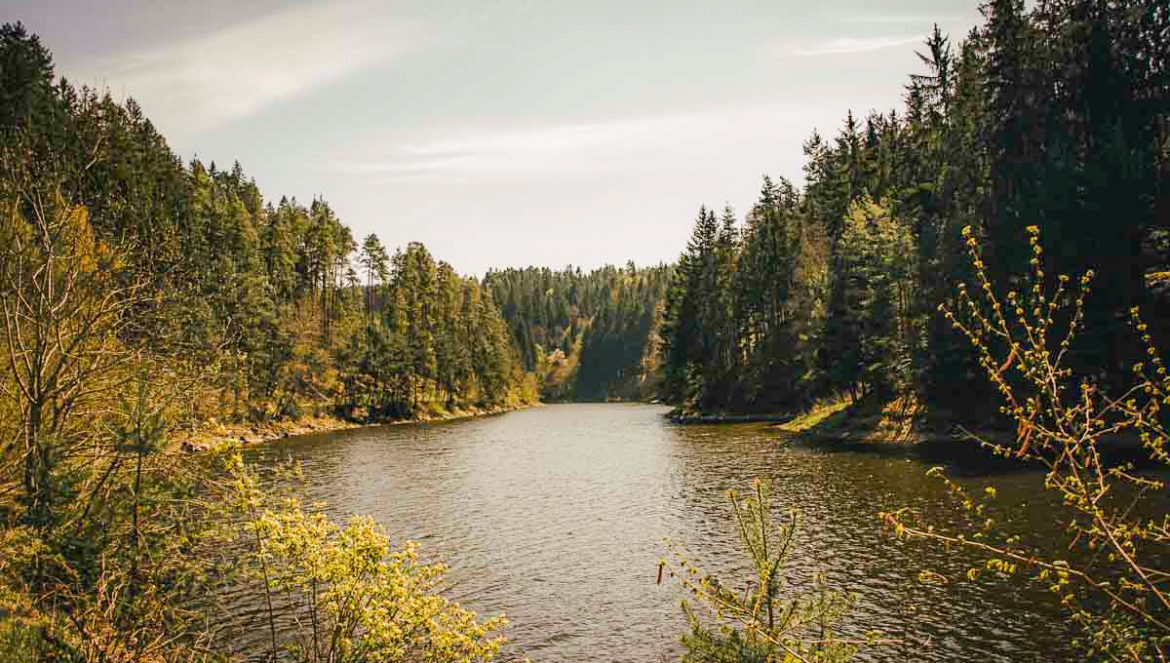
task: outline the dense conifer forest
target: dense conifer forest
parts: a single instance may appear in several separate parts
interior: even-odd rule
[[[545,268],[510,269],[489,272],[484,282],[498,302],[516,340],[525,369],[539,376],[543,400],[643,400],[655,397],[658,384],[657,345],[661,304],[672,269],[664,266],[640,269],[631,263],[624,268],[607,267],[586,273],[572,267],[558,272]]]
[[[1157,296],[1167,269],[1170,210],[1170,20],[1161,2],[1042,2],[1031,10],[1017,0],[995,0],[984,5],[985,24],[959,39],[934,31],[918,51],[923,69],[909,78],[903,110],[847,117],[836,136],[811,135],[805,144],[805,182],[765,179],[758,200],[741,224],[732,211],[700,210],[667,298],[663,328],[664,398],[694,411],[795,412],[819,399],[843,394],[856,401],[885,402],[899,398],[947,411],[950,417],[994,414],[996,401],[970,348],[938,311],[972,275],[962,230],[969,226],[984,250],[983,261],[1001,296],[1030,270],[1027,227],[1036,226],[1045,247],[1041,271],[1054,276],[1096,272],[1085,315],[1088,338],[1082,338],[1075,364],[1084,375],[1123,381],[1137,346],[1126,334],[1130,307],[1141,306],[1149,321],[1166,320],[1165,299]]]

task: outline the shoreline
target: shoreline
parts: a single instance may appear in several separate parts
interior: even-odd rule
[[[672,423],[680,425],[712,425],[754,423],[763,423],[786,424],[800,415],[791,414],[706,414],[702,413],[692,414],[668,414],[667,417]]]
[[[964,441],[967,437],[954,422],[913,402],[908,403],[897,400],[876,405],[856,403],[844,398],[835,398],[819,402],[799,412],[735,413],[671,412],[667,419],[678,425],[769,424],[768,428],[788,439],[803,441],[823,446],[837,444],[851,448],[880,447],[908,447]],[[998,437],[999,431],[978,431]]]
[[[253,446],[299,436],[363,428],[409,424],[419,424],[454,421],[502,414],[544,405],[538,402],[508,407],[485,409],[476,408],[460,409],[439,414],[427,413],[411,418],[364,422],[348,420],[331,415],[311,415],[292,420],[273,420],[251,423],[244,422],[222,423],[214,419],[199,426],[196,430],[183,432],[172,436],[172,444],[183,453],[201,453],[218,451],[235,446]]]
[[[1006,468],[1019,467],[1020,461],[1014,457],[1006,457],[987,447],[984,442],[1011,448],[1015,437],[1015,430],[986,424],[977,425],[948,418],[946,412],[893,402],[874,407],[839,399],[819,403],[798,414],[761,414],[667,413],[667,419],[677,425],[710,425],[763,424],[764,429],[775,435],[778,443],[793,443],[826,450],[869,453],[894,456],[915,456],[925,461],[938,464],[954,463]],[[1104,438],[1100,447],[1103,457],[1112,462],[1132,462],[1141,467],[1150,467],[1150,460],[1139,438],[1131,435]]]

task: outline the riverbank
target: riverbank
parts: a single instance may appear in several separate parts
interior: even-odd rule
[[[667,415],[672,423],[683,425],[709,425],[755,423],[771,423],[782,424],[791,420],[796,416],[790,413],[778,414],[680,414],[672,413]]]
[[[952,441],[970,438],[970,434],[943,413],[935,412],[910,399],[896,399],[887,403],[855,402],[846,397],[822,400],[807,409],[796,413],[701,413],[673,411],[667,415],[671,422],[682,425],[707,425],[757,423],[772,424],[771,428],[789,437],[824,443],[837,441],[851,444],[890,445],[906,446],[932,442]],[[995,431],[981,431],[997,437]]]
[[[912,402],[897,400],[883,404],[872,402],[854,402],[847,398],[825,400],[796,415],[712,415],[670,416],[672,422],[683,424],[703,424],[715,426],[725,424],[756,423],[775,436],[772,440],[786,446],[795,445],[835,452],[853,452],[880,458],[911,460],[932,465],[947,465],[961,472],[985,473],[1027,468],[1018,459],[1001,457],[978,440],[1010,445],[1012,431],[971,424],[963,426],[944,412],[929,409]]]
[[[761,424],[785,443],[796,443],[811,447],[835,451],[862,452],[881,456],[914,458],[934,465],[945,464],[976,471],[1003,470],[1033,466],[1014,457],[1004,457],[982,442],[1011,448],[1016,430],[985,421],[979,422],[963,421],[944,410],[934,409],[900,399],[882,404],[873,402],[853,402],[847,398],[822,401],[796,415],[746,414],[681,414],[673,411],[667,415],[672,423],[687,425]],[[1098,448],[1106,463],[1131,463],[1140,468],[1157,468],[1138,435],[1112,435],[1101,439]]]
[[[313,415],[292,419],[257,422],[232,422],[228,423],[211,420],[191,431],[184,431],[172,437],[175,445],[182,451],[192,453],[215,451],[236,446],[248,446],[265,443],[296,436],[368,427],[415,423],[424,423],[456,420],[495,415],[541,405],[537,402],[504,407],[490,408],[471,407],[428,411],[410,418],[375,421],[356,421],[330,415]]]

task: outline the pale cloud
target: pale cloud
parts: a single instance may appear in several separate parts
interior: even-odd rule
[[[851,23],[876,24],[882,25],[913,24],[931,25],[937,23],[941,25],[961,21],[964,17],[957,15],[900,14],[851,14],[842,16],[840,20]]]
[[[83,82],[107,86],[115,93],[136,98],[169,135],[195,133],[246,116],[392,58],[421,43],[427,32],[424,26],[377,13],[375,5],[365,2],[299,5],[247,22],[235,24],[212,33],[151,50],[124,53],[90,64],[78,77]]]
[[[618,164],[627,169],[636,168],[639,163],[659,164],[681,149],[692,149],[696,143],[714,147],[742,139],[742,128],[788,121],[798,126],[811,120],[803,113],[797,115],[777,109],[747,107],[693,112],[595,122],[534,127],[448,131],[440,136],[390,136],[371,142],[391,145],[374,153],[361,149],[326,160],[326,167],[335,173],[373,178],[382,181],[414,181],[433,178],[574,177],[611,171]]]
[[[848,37],[833,38],[816,44],[806,45],[783,45],[771,44],[767,47],[771,52],[804,57],[809,57],[844,54],[851,54],[869,52],[913,44],[921,43],[925,35],[914,35],[912,36]]]

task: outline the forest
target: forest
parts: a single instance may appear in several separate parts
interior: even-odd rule
[[[957,41],[935,29],[918,52],[923,70],[909,77],[903,109],[857,117],[850,112],[836,136],[810,135],[804,146],[806,160],[804,185],[765,178],[757,201],[740,224],[733,210],[700,209],[668,294],[662,330],[663,398],[688,410],[702,412],[797,412],[820,399],[838,397],[878,404],[901,401],[905,408],[928,408],[952,422],[995,415],[997,400],[972,349],[938,310],[955,302],[956,286],[973,278],[963,230],[969,227],[983,250],[982,261],[1000,296],[1018,287],[1037,259],[1046,275],[1080,275],[1091,269],[1096,275],[1074,366],[1079,374],[1121,383],[1145,349],[1126,331],[1131,308],[1140,307],[1158,339],[1166,333],[1154,323],[1168,319],[1165,279],[1170,263],[1170,84],[1166,9],[1153,2],[1042,2],[1032,11],[1013,0],[986,3],[984,25]],[[1038,259],[1029,249],[1028,227],[1035,227],[1048,250]]]
[[[623,269],[607,267],[584,273],[577,267],[558,271],[543,268],[511,269],[488,272],[485,282],[511,328],[524,368],[538,376],[541,398],[546,401],[648,400],[656,396],[660,371],[657,361],[661,307],[672,270],[668,265],[641,269],[630,263]]]
[[[197,161],[182,164],[132,99],[119,105],[107,94],[54,79],[49,52],[19,26],[8,25],[2,38],[6,96],[0,117],[4,130],[4,193],[21,214],[35,214],[44,225],[71,209],[84,210],[83,230],[121,255],[117,280],[134,293],[131,315],[137,349],[199,369],[200,395],[188,401],[187,419],[296,417],[303,412],[334,409],[348,417],[367,420],[413,416],[428,409],[491,408],[523,401],[522,375],[500,313],[476,280],[461,277],[417,243],[389,254],[373,234],[358,243],[323,198],[304,205],[294,199],[266,200],[237,162],[229,171]]]

